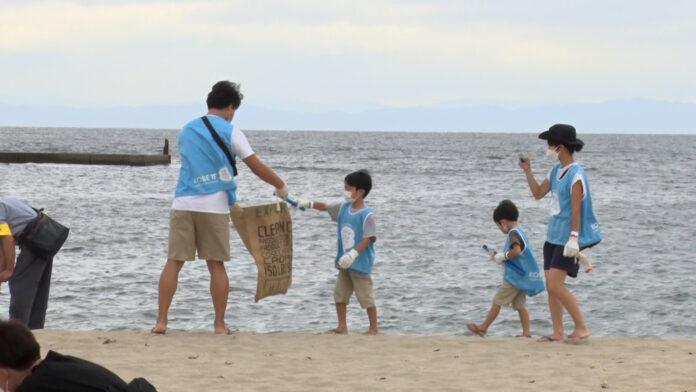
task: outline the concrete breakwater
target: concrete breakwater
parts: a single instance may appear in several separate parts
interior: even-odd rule
[[[0,163],[51,163],[74,164],[113,165],[147,166],[152,165],[171,164],[171,157],[169,153],[169,141],[166,139],[163,147],[162,154],[105,154],[99,153],[41,152],[6,152],[0,151]]]
[[[141,166],[171,164],[171,156],[168,154],[139,155],[135,154],[102,154],[80,153],[46,153],[24,152],[0,152],[0,163],[53,163],[76,164],[113,165],[120,165]]]

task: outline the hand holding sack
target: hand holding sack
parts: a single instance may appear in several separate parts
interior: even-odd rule
[[[350,251],[345,254],[340,258],[338,263],[340,268],[344,269],[348,269],[351,266],[358,256],[359,253],[354,249],[351,249]]]
[[[278,188],[274,191],[274,195],[284,200],[288,198],[289,192],[287,184],[283,183],[283,184],[282,188]]]

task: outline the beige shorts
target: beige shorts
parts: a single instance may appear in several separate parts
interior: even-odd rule
[[[191,261],[196,259],[196,249],[200,260],[230,261],[230,214],[221,214],[190,211],[172,210],[170,216],[169,242],[168,249],[168,258],[172,260],[185,261]]]
[[[373,283],[370,275],[357,273],[353,271],[340,269],[337,277],[334,292],[334,299],[336,303],[343,303],[348,304],[351,297],[354,291],[362,308],[364,309],[375,306],[373,287]]]
[[[517,310],[521,310],[525,309],[526,301],[526,292],[515,287],[510,283],[504,279],[503,283],[495,295],[493,301],[494,304],[501,306],[505,306],[512,305],[513,309]]]

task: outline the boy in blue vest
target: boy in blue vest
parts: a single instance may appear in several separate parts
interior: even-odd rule
[[[348,334],[346,317],[349,300],[354,291],[362,308],[366,309],[369,321],[369,329],[365,334],[374,335],[378,334],[377,317],[377,311],[375,303],[372,280],[370,276],[375,259],[376,228],[372,210],[366,206],[364,200],[370,192],[372,186],[371,175],[365,170],[360,170],[347,175],[344,180],[344,196],[346,201],[328,205],[322,202],[314,201],[300,202],[298,207],[313,208],[328,212],[332,219],[337,222],[338,244],[338,251],[334,262],[338,272],[334,290],[334,296],[339,326],[326,332],[336,334]]]
[[[503,283],[494,297],[492,306],[484,323],[480,325],[472,323],[466,324],[469,330],[480,337],[484,337],[489,327],[497,317],[502,306],[512,305],[513,309],[518,311],[522,327],[522,336],[531,338],[529,314],[525,307],[526,295],[533,296],[544,291],[544,282],[534,254],[529,245],[529,241],[524,231],[517,223],[519,213],[514,203],[509,200],[502,200],[493,212],[493,219],[496,225],[506,236],[506,241],[502,252],[489,251],[490,258],[495,262],[504,266]]]

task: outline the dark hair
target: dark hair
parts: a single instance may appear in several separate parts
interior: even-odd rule
[[[350,186],[354,186],[357,190],[361,189],[365,191],[363,198],[367,197],[370,191],[372,186],[372,182],[371,177],[369,173],[366,169],[362,169],[355,172],[353,172],[347,175],[344,180],[346,184]]]
[[[493,212],[493,218],[494,222],[499,223],[503,219],[511,221],[517,221],[519,214],[518,209],[512,201],[506,199],[500,202]]]
[[[208,95],[206,101],[208,109],[223,109],[231,105],[236,109],[240,106],[244,95],[239,90],[239,85],[229,81],[218,81],[212,88],[212,89]]]
[[[8,321],[0,320],[0,347],[3,347],[0,351],[0,367],[5,367],[17,370],[27,370],[36,360],[40,359],[40,347],[34,336],[27,326],[17,321],[12,320]]]
[[[574,152],[578,152],[582,150],[583,146],[584,145],[570,145],[557,141],[556,141],[549,139],[547,142],[548,146],[557,146],[562,145],[569,151],[572,156]]]

